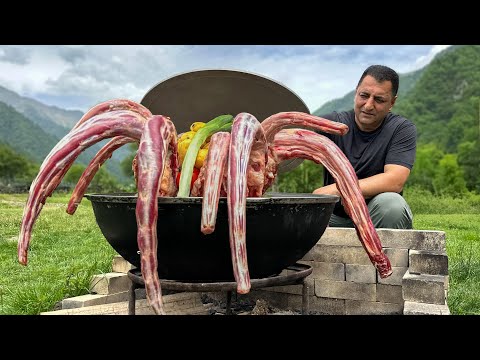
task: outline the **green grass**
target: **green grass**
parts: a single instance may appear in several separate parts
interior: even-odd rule
[[[111,271],[111,265],[115,252],[104,238],[95,220],[90,202],[84,199],[74,215],[68,215],[65,211],[69,198],[69,194],[57,194],[48,199],[33,229],[28,265],[24,267],[17,262],[17,241],[26,195],[0,194],[0,314],[34,314],[52,310],[57,302],[65,298],[87,294],[92,276]],[[417,190],[405,191],[405,196],[414,213],[414,229],[445,231],[447,241],[446,246],[449,259],[449,281],[448,306],[452,314],[480,314],[480,196],[470,196],[462,199],[446,198],[438,198]]]
[[[73,217],[64,212],[70,195],[55,195],[47,200],[33,229],[27,266],[19,265],[17,255],[17,242],[26,195],[12,195],[0,194],[0,314],[35,314],[53,309],[56,302],[66,298],[88,293],[90,280],[93,275],[111,271],[111,264],[115,252],[104,238],[94,219],[93,211],[89,201],[83,200]]]
[[[425,192],[411,189],[405,192],[405,197],[409,203],[414,214],[414,229],[444,231],[446,235],[446,249],[449,261],[449,288],[447,301],[451,313],[456,315],[467,314],[480,314],[480,196],[471,194],[462,198],[442,197],[434,197]]]

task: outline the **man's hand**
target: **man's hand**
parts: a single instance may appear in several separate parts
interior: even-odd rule
[[[384,192],[395,192],[400,193],[403,189],[404,184],[407,180],[411,170],[404,166],[391,164],[389,165],[385,165],[383,173],[359,180],[359,186],[362,192],[362,195],[367,199]],[[341,196],[335,184],[330,184],[330,185],[319,188],[313,191],[313,194],[321,194]]]
[[[313,194],[327,195],[335,195],[340,196],[340,194],[336,186],[336,184],[333,184],[325,186],[315,189],[313,192]]]

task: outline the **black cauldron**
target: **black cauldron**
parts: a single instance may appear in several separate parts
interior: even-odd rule
[[[339,196],[306,194],[271,193],[259,198],[247,198],[246,213],[246,232],[247,258],[251,279],[266,277],[279,274],[282,270],[300,260],[317,242],[323,234],[327,226],[335,204],[339,200]],[[200,232],[202,198],[198,197],[183,198],[167,197],[159,197],[157,230],[158,240],[158,272],[161,279],[184,281],[234,281],[229,242],[227,203],[226,198],[220,198],[215,231],[207,236]],[[116,194],[86,194],[85,197],[91,201],[97,223],[109,244],[124,258],[136,267],[140,267],[139,249],[137,243],[137,228],[135,212],[137,195],[130,193]]]

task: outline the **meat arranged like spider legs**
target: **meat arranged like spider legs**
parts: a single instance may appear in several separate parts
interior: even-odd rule
[[[286,129],[279,132],[275,137],[273,149],[279,159],[284,160],[292,158],[305,158],[323,164],[336,180],[337,187],[341,195],[345,210],[352,220],[359,238],[370,259],[382,278],[388,277],[392,272],[390,261],[383,251],[380,240],[371,220],[365,200],[362,195],[355,172],[349,161],[336,144],[324,136],[308,130],[298,129]]]
[[[246,294],[251,288],[246,249],[246,197],[261,197],[275,180],[279,163],[283,160],[298,157],[312,160],[325,166],[335,178],[347,213],[353,220],[360,240],[372,262],[383,278],[392,273],[389,260],[382,251],[381,243],[373,226],[364,200],[358,186],[358,180],[350,164],[343,154],[328,138],[308,130],[298,129],[281,130],[288,126],[300,126],[342,135],[348,131],[347,126],[308,114],[295,112],[285,112],[272,115],[261,124],[254,116],[248,113],[240,113],[234,118],[231,133],[219,132],[212,136],[207,159],[191,192],[191,196],[203,196],[201,231],[206,234],[214,232],[219,199],[222,195],[227,197],[230,246],[233,272],[237,285],[237,293]],[[46,200],[57,187],[77,157],[87,148],[104,139],[112,138],[94,157],[83,173],[73,193],[67,208],[69,215],[74,213],[94,175],[115,150],[130,142],[139,142],[139,149],[132,165],[138,190],[136,209],[137,241],[140,252],[141,269],[149,302],[156,314],[165,314],[163,306],[160,280],[158,276],[157,245],[158,196],[176,196],[178,190],[175,181],[179,168],[177,148],[177,133],[173,123],[167,116],[153,115],[143,106],[129,100],[116,99],[99,104],[88,111],[73,128],[51,151],[44,160],[36,177],[32,183],[24,210],[18,242],[18,259],[21,264],[26,265],[32,229]]]

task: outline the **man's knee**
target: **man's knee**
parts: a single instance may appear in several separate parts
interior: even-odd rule
[[[368,207],[373,223],[376,228],[412,229],[413,216],[408,204],[402,196],[396,193],[390,192],[382,193],[376,196],[369,202]]]

